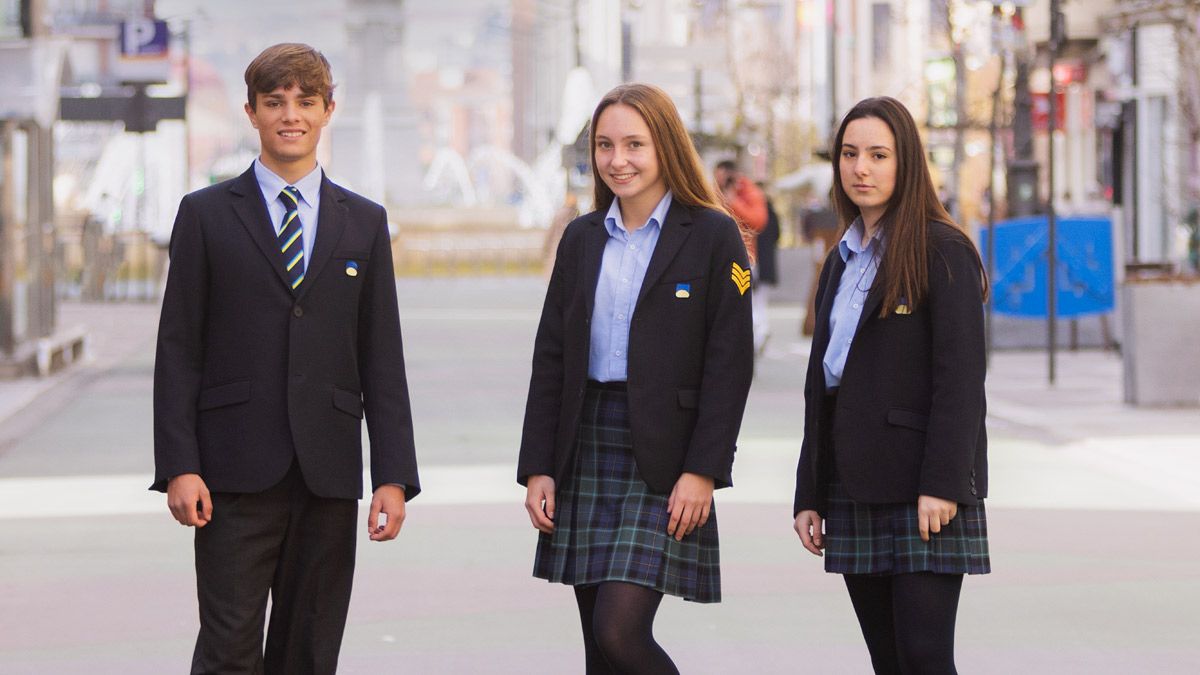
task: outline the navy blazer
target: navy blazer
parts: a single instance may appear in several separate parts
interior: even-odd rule
[[[356,499],[362,496],[361,419],[369,424],[372,485],[403,484],[410,499],[420,492],[399,321],[389,233],[384,207],[322,179],[317,234],[304,282],[293,293],[253,168],[236,178],[186,195],[180,205],[171,239],[170,264],[160,320],[154,382],[155,489],[164,490],[171,476],[197,472],[211,491],[246,493],[262,491],[279,482],[296,459],[310,490],[318,496]]]
[[[729,216],[711,209],[687,207],[676,198],[671,204],[640,290],[630,326],[627,383],[633,451],[640,475],[653,491],[668,493],[684,471],[713,477],[717,487],[729,486],[738,435],[753,371],[753,350],[750,291],[733,280],[733,265],[750,270],[746,250],[738,227]],[[590,340],[590,322],[604,249],[609,236],[603,222],[606,211],[594,211],[568,224],[559,246],[537,334],[518,467],[518,482],[524,485],[529,475],[551,475],[559,485],[571,471],[587,378]],[[676,284],[690,284],[689,297],[677,297]]]
[[[838,478],[853,500],[864,503],[915,502],[920,494],[971,504],[987,496],[984,317],[979,259],[971,240],[950,225],[934,222],[929,225],[929,290],[925,300],[908,314],[898,314],[893,307],[880,319],[883,284],[880,275],[868,295],[839,385],[833,430],[822,429],[827,419],[823,362],[829,341],[829,320],[835,294],[845,265],[835,246],[824,263],[816,296],[817,316],[805,387],[804,437],[797,470],[794,515],[805,509],[825,513],[826,489],[834,456]],[[830,439],[837,452],[826,445]]]

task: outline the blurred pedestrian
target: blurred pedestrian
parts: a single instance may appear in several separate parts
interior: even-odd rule
[[[345,624],[355,560],[358,504],[362,491],[361,419],[366,416],[370,433],[373,493],[367,525],[370,540],[393,540],[405,518],[405,502],[419,492],[387,216],[383,207],[331,183],[316,161],[317,143],[334,110],[332,75],[325,56],[305,44],[279,44],[264,50],[245,70],[248,99],[244,109],[261,142],[261,154],[241,176],[184,196],[174,226],[159,331],[154,383],[155,490],[166,491],[170,510],[180,524],[193,527],[200,625],[191,667],[192,673],[335,673]],[[269,595],[271,602],[270,624],[264,647],[263,632]]]
[[[739,225],[753,267],[752,272],[752,303],[754,344],[755,354],[761,353],[768,338],[769,330],[765,289],[760,289],[760,272],[758,254],[758,239],[768,223],[769,215],[765,193],[747,177],[741,174],[733,160],[722,160],[714,167],[714,179],[723,200]]]
[[[678,112],[665,91],[649,85],[628,83],[605,94],[591,118],[591,148],[596,210],[573,221],[562,237],[538,329],[518,467],[518,481],[527,487],[526,507],[539,535],[533,575],[574,587],[583,632],[587,672],[676,673],[676,666],[652,636],[653,621],[664,593],[703,603],[720,600],[717,527],[712,492],[730,485],[734,450],[753,370],[749,261],[739,230],[714,193]]]
[[[990,572],[984,503],[987,485],[984,377],[983,301],[988,291],[978,251],[937,200],[915,123],[903,105],[890,97],[861,100],[844,118],[835,139],[834,199],[844,236],[825,261],[817,296],[818,315],[805,388],[805,426],[794,503],[795,528],[806,550],[825,557],[826,572],[843,573],[876,673],[954,673],[954,628],[963,575]]]
[[[768,313],[770,289],[778,285],[777,248],[781,233],[780,220],[771,198],[767,193],[764,184],[760,183],[756,186],[763,192],[767,214],[766,225],[756,238],[757,258],[757,275],[754,280],[752,304],[762,319],[761,331],[763,335],[761,343],[756,332],[756,352],[761,354],[770,334]],[[756,331],[760,328],[756,324]]]

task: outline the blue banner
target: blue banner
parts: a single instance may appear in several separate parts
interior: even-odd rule
[[[1059,217],[1056,229],[1056,315],[1061,318],[1073,318],[1111,312],[1114,308],[1115,282],[1113,263],[1112,225],[1108,217]],[[1048,311],[1047,275],[1048,231],[1047,217],[1043,215],[997,222],[995,236],[996,252],[991,280],[995,313],[1024,318],[1046,318]],[[980,229],[981,252],[986,265],[987,255],[987,226]]]

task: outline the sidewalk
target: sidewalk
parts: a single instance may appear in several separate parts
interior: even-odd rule
[[[1101,350],[1059,353],[1056,385],[1048,385],[1046,359],[1044,352],[999,352],[994,355],[987,380],[992,485],[1001,486],[990,501],[997,506],[1200,511],[1200,408],[1140,408],[1123,403],[1122,361],[1118,354]]]
[[[14,380],[0,380],[0,426],[4,425],[41,397],[54,395],[55,390],[111,369],[135,354],[148,351],[153,353],[159,305],[155,303],[106,303],[86,304],[63,301],[59,306],[58,327],[63,328],[82,326],[87,332],[86,353],[83,360],[47,377],[27,377]],[[8,436],[14,435],[10,428]]]

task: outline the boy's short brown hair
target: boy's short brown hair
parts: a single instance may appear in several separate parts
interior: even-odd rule
[[[321,96],[327,108],[332,101],[335,86],[332,81],[330,64],[321,52],[308,45],[300,43],[283,43],[269,47],[259,54],[247,67],[244,77],[247,87],[248,103],[252,109],[256,109],[256,93],[269,93],[281,87],[286,88],[298,86],[305,95]]]

